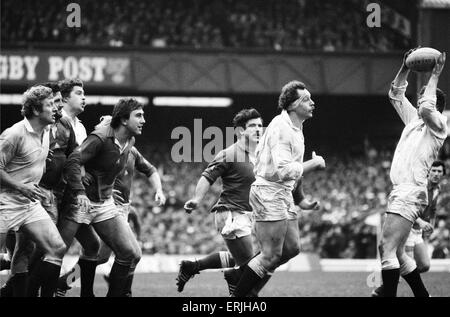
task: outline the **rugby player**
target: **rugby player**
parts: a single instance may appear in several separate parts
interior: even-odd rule
[[[424,273],[430,270],[430,256],[428,250],[428,245],[422,236],[428,237],[434,230],[436,211],[437,202],[440,192],[440,187],[439,183],[446,172],[445,165],[442,161],[434,161],[429,172],[427,189],[428,193],[428,204],[425,209],[422,216],[418,218],[413,225],[405,244],[405,253],[416,262],[418,273]],[[383,297],[383,286],[381,285],[372,292],[372,297]]]
[[[115,260],[110,275],[110,282],[107,296],[117,297],[124,296],[128,274],[132,265],[139,262],[141,255],[141,250],[136,250],[135,246],[137,242],[126,221],[121,215],[114,202],[112,191],[116,177],[125,169],[129,154],[135,142],[134,136],[142,134],[142,128],[145,123],[143,105],[132,98],[120,99],[113,109],[111,124],[105,127],[93,131],[81,145],[70,155],[66,165],[67,181],[70,189],[76,194],[78,209],[72,212],[63,219],[61,234],[67,245],[70,245],[81,224],[92,225],[99,236],[113,251],[115,255]],[[83,178],[81,170],[82,166],[86,170]],[[92,268],[95,275],[96,258]]]
[[[141,153],[134,147],[132,147],[127,162],[125,169],[118,175],[115,181],[113,191],[114,202],[119,209],[121,215],[128,223],[130,212],[136,215],[132,210],[130,198],[130,188],[131,190],[135,169],[147,176],[152,187],[155,188],[155,200],[160,207],[165,204],[166,198],[163,192],[160,176],[155,167],[145,159]],[[106,244],[102,242],[97,260],[97,266],[106,263],[111,255],[112,251]],[[137,263],[133,263],[128,274],[125,295],[127,297],[132,297],[132,292],[131,287],[134,275],[134,271]],[[102,116],[100,122],[94,129],[104,128],[110,126],[111,120],[111,116]],[[135,253],[140,252],[140,247],[136,240],[134,245]],[[93,288],[92,284],[86,285],[83,281],[84,276],[82,271],[81,284]],[[94,179],[85,179],[85,184],[89,184]],[[86,289],[85,292],[89,292],[93,294],[93,289],[89,290]],[[108,282],[110,277],[105,277]],[[63,288],[67,289],[68,285]]]
[[[251,208],[249,201],[250,186],[255,180],[253,171],[255,156],[255,150],[262,132],[262,119],[257,110],[252,108],[242,110],[236,114],[233,120],[233,125],[238,136],[238,141],[220,152],[204,171],[197,184],[193,198],[186,202],[184,208],[189,214],[197,208],[210,188],[218,178],[222,178],[223,189],[217,202],[210,211],[215,213],[215,223],[217,231],[221,234],[227,246],[229,252],[224,251],[211,254],[201,259],[194,261],[182,261],[177,279],[178,292],[182,292],[187,281],[202,270],[214,268],[226,268],[243,265],[254,255],[253,250],[251,233],[252,229]]]
[[[2,185],[0,189],[0,249],[4,247],[6,235],[9,230],[24,232],[44,253],[43,260],[37,264],[35,271],[39,277],[38,284],[42,286],[41,297],[52,297],[55,291],[65,249],[65,245],[54,223],[39,201],[46,197],[39,184],[44,171],[49,149],[49,125],[56,123],[57,109],[54,103],[54,95],[51,88],[40,86],[34,86],[27,90],[23,96],[22,114],[25,118],[0,134],[0,181]],[[13,291],[13,296],[26,296],[28,277],[28,261],[19,261],[16,265],[13,254],[12,275],[11,283]],[[20,247],[21,241],[27,241],[19,235],[16,250],[24,250]]]
[[[405,64],[406,57],[414,50],[410,50],[404,54],[403,62],[391,86],[389,93],[389,99],[405,125],[393,157],[390,173],[393,189],[389,195],[386,218],[382,230],[382,236],[379,247],[381,260],[383,287],[384,297],[396,297],[397,289],[400,274],[406,280],[416,297],[428,297],[429,293],[425,288],[414,260],[406,254],[404,246],[413,225],[418,217],[422,216],[425,208],[428,204],[427,175],[440,150],[447,135],[446,115],[441,114],[445,108],[445,94],[437,88],[438,80],[445,63],[445,51],[437,59],[427,84],[420,92],[417,108],[412,105],[405,96],[409,71]]]
[[[253,211],[255,233],[262,252],[242,267],[242,275],[233,294],[236,297],[244,297],[279,266],[299,253],[299,233],[298,222],[292,192],[297,181],[301,178],[302,174],[315,169],[325,167],[325,160],[313,152],[313,158],[303,163],[304,151],[303,122],[312,117],[315,106],[310,93],[304,84],[298,81],[291,81],[283,87],[279,98],[278,107],[281,111],[270,123],[256,149],[255,174],[255,180],[250,189],[249,201]]]

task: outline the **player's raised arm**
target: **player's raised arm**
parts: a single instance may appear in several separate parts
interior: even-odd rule
[[[405,125],[409,123],[412,120],[417,117],[417,110],[410,102],[405,95],[406,89],[408,85],[407,78],[410,71],[407,67],[405,63],[407,58],[416,48],[405,53],[403,59],[402,64],[397,74],[392,83],[388,94],[390,102],[394,107]]]
[[[440,113],[444,109],[436,109],[437,95],[437,84],[441,73],[445,63],[446,55],[444,51],[437,59],[428,82],[426,86],[423,94],[419,100],[419,113],[424,121],[430,129],[434,131],[439,133],[442,137],[446,137],[446,123],[443,119],[443,117]]]

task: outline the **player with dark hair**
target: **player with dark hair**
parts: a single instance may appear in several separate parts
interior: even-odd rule
[[[155,167],[147,161],[139,151],[133,146],[128,156],[126,167],[117,177],[114,184],[113,193],[114,201],[120,212],[120,214],[127,222],[132,221],[135,227],[139,225],[136,214],[132,210],[130,198],[130,188],[131,190],[135,169],[147,176],[152,187],[156,189],[155,200],[160,207],[165,203],[166,199],[162,189],[161,179]],[[112,251],[107,245],[102,242],[97,260],[97,266],[106,263],[111,255]],[[125,296],[130,297],[132,294],[131,287],[134,275],[134,271],[137,263],[133,263],[128,274]],[[111,123],[111,116],[102,116],[100,123],[94,128],[97,129],[107,128]],[[88,185],[95,180],[89,174],[85,176],[84,184]],[[131,241],[133,242],[136,254],[140,252],[140,247],[136,241]],[[83,281],[84,276],[82,274],[80,283],[84,284]],[[84,291],[93,293],[93,289]],[[94,286],[91,283],[90,287]]]
[[[428,237],[434,231],[437,203],[440,192],[440,186],[439,184],[442,178],[446,173],[445,164],[441,161],[434,161],[428,174],[428,182],[427,186],[428,196],[428,203],[422,215],[415,220],[405,244],[405,253],[416,262],[418,273],[424,273],[430,270],[430,256],[428,252],[428,245],[422,236]],[[372,297],[383,297],[383,286],[380,286],[372,292]]]
[[[299,232],[297,216],[292,192],[296,184],[304,173],[319,168],[325,168],[325,162],[322,157],[316,156],[314,152],[311,160],[303,162],[304,151],[303,122],[312,117],[315,107],[310,94],[303,83],[296,81],[291,81],[283,87],[279,99],[278,108],[283,111],[271,121],[256,149],[255,180],[250,189],[249,201],[253,211],[255,234],[261,249],[260,253],[241,268],[242,275],[233,294],[236,297],[248,296],[250,292],[278,267],[299,253]]]
[[[66,166],[68,187],[76,194],[79,209],[73,211],[62,219],[61,234],[67,245],[71,244],[76,233],[82,224],[92,225],[98,235],[113,251],[115,255],[115,260],[110,275],[110,282],[107,296],[117,297],[124,296],[129,272],[131,267],[139,262],[141,255],[141,251],[136,249],[137,242],[126,221],[121,215],[114,202],[112,190],[117,176],[125,169],[129,154],[135,142],[134,136],[142,134],[142,128],[145,123],[143,105],[132,98],[120,99],[113,109],[111,125],[93,131],[82,144],[69,157]],[[84,183],[81,170],[83,166],[85,170]],[[96,262],[93,271],[95,275]]]
[[[95,276],[95,270],[97,263],[97,257],[100,246],[100,239],[91,226],[83,225],[78,229],[75,237],[80,243],[83,248],[83,252],[73,270],[64,273],[58,283],[58,289],[57,296],[61,296],[68,288],[66,281],[69,276],[73,276],[77,279],[80,275],[84,276],[81,286],[81,297],[89,297],[93,296],[92,289]],[[62,114],[70,123],[75,134],[76,144],[81,145],[87,136],[86,129],[78,117],[85,109],[86,102],[83,82],[79,79],[66,79],[59,82],[63,103],[63,107]],[[73,191],[68,188],[64,193],[61,205],[61,217],[63,218],[67,215],[75,214],[79,208],[76,197]],[[61,232],[63,223],[59,223],[58,227]],[[63,290],[60,286],[66,284]]]
[[[390,176],[393,186],[388,200],[387,215],[382,230],[382,236],[379,247],[381,257],[383,292],[385,297],[396,297],[397,289],[400,274],[406,280],[416,297],[428,297],[429,295],[423,283],[415,261],[405,253],[405,244],[411,229],[417,218],[422,216],[425,208],[428,204],[427,175],[441,148],[447,136],[447,117],[441,113],[445,108],[445,98],[437,99],[437,83],[445,63],[445,53],[441,54],[437,59],[428,82],[419,99],[417,109],[412,105],[405,96],[409,71],[405,64],[405,60],[413,49],[404,54],[402,65],[391,86],[389,93],[389,99],[405,125],[394,155],[390,172]]]
[[[217,154],[215,158],[203,172],[196,187],[194,197],[185,203],[184,209],[189,214],[196,209],[210,188],[218,178],[222,178],[223,188],[218,201],[210,211],[215,213],[215,222],[217,230],[222,236],[230,252],[217,252],[195,261],[182,261],[177,279],[178,292],[183,291],[185,283],[196,274],[205,269],[218,268],[226,268],[243,265],[254,255],[251,234],[252,229],[251,208],[249,201],[250,186],[255,180],[253,171],[254,165],[254,154],[256,146],[262,133],[262,118],[256,109],[243,109],[235,115],[233,123],[238,138],[237,142]]]
[[[46,197],[39,185],[44,169],[49,150],[49,132],[48,125],[55,123],[57,110],[54,104],[54,94],[50,88],[42,86],[33,86],[23,94],[23,104],[21,112],[25,118],[0,134],[0,181],[2,185],[0,189],[0,250],[5,244],[6,233],[10,230],[26,234],[26,238],[21,234],[17,235],[17,241],[12,263],[12,273],[11,284],[13,291],[13,296],[26,296],[28,276],[28,261],[16,261],[15,256],[22,257],[19,253],[23,252],[30,238],[44,253],[43,260],[36,266],[35,270],[40,279],[36,282],[42,287],[41,295],[45,297],[52,297],[55,291],[65,249],[65,245],[55,225],[39,201]]]

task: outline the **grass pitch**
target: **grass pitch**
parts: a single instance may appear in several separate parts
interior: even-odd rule
[[[369,297],[372,289],[366,285],[367,272],[276,272],[259,295],[263,297]],[[176,273],[156,273],[136,274],[133,286],[133,297],[228,297],[228,291],[226,283],[221,272],[203,272],[186,283],[183,293],[178,293],[175,282]],[[450,272],[430,272],[422,275],[425,285],[433,297],[450,297]],[[101,275],[97,275],[94,286],[96,296],[101,297],[106,295],[107,285]],[[398,292],[398,297],[409,297],[413,296],[406,282],[402,280],[399,285]],[[78,297],[80,288],[74,287],[66,293],[68,297]]]

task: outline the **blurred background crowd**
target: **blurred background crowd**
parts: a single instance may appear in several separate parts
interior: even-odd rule
[[[410,39],[387,27],[371,29],[366,26],[367,11],[365,1],[355,0],[341,0],[338,7],[333,0],[312,1],[308,0],[250,0],[246,1],[232,0],[154,0],[150,1],[130,0],[93,1],[81,0],[75,1],[82,7],[81,16],[83,28],[65,29],[67,14],[65,9],[70,0],[45,0],[41,1],[15,0],[3,0],[1,14],[1,43],[30,44],[37,43],[64,43],[77,46],[96,45],[123,47],[137,46],[141,47],[198,48],[250,48],[255,49],[341,51],[359,50],[381,52],[408,48],[411,44]]]

